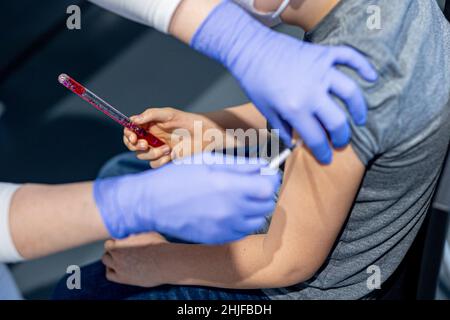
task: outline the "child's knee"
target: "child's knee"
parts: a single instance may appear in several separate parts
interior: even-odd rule
[[[146,170],[151,169],[148,162],[137,159],[134,153],[130,152],[126,152],[118,155],[109,160],[100,170],[97,178],[107,178],[119,176],[123,175],[128,174],[138,173]]]

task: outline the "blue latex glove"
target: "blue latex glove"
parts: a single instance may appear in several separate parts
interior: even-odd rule
[[[291,127],[296,130],[317,159],[326,165],[332,161],[332,151],[329,145],[326,130],[334,147],[342,147],[350,143],[351,131],[345,113],[332,98],[331,93],[345,102],[356,124],[365,125],[367,115],[367,107],[362,91],[354,81],[335,67],[340,64],[353,68],[367,81],[375,81],[378,75],[371,65],[359,52],[347,47],[327,47],[310,44],[271,30],[255,20],[242,9],[232,2],[224,1],[214,9],[194,35],[191,44],[193,48],[223,63],[239,81],[249,97],[275,129],[280,129],[280,137],[288,147],[292,144]]]
[[[94,196],[104,222],[112,237],[123,238],[133,234],[154,231],[188,241],[211,244],[233,241],[241,238],[261,228],[264,224],[266,216],[272,212],[275,206],[274,194],[280,183],[280,176],[260,176],[261,165],[194,164],[203,156],[203,163],[212,163],[212,154],[199,154],[192,158],[192,164],[171,164],[156,170],[151,170],[143,173],[108,179],[97,180],[94,185]],[[237,158],[220,155],[227,161],[235,162]]]

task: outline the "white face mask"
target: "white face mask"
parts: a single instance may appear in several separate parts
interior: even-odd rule
[[[281,23],[280,15],[282,14],[289,4],[290,0],[283,0],[279,7],[276,11],[270,12],[262,12],[256,9],[254,4],[255,0],[232,0],[241,6],[250,13],[257,19],[267,26],[271,27]]]

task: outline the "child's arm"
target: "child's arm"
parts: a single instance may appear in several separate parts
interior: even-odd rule
[[[202,115],[215,123],[220,127],[226,129],[241,129],[245,130],[253,128],[254,129],[265,129],[267,125],[267,121],[264,117],[252,103],[248,103],[243,105],[228,108],[208,113],[205,113]]]
[[[181,129],[188,132],[191,138],[190,145],[184,146],[181,153],[185,156],[202,151],[213,146],[219,150],[225,148],[234,148],[242,145],[242,142],[234,134],[225,132],[228,129],[265,129],[266,125],[266,120],[253,104],[248,103],[243,105],[224,109],[208,113],[198,114],[186,112],[172,108],[152,108],[148,109],[138,116],[131,118],[135,123],[149,130],[154,135],[166,143],[164,146],[157,148],[150,148],[146,140],[141,139],[139,140],[135,133],[127,129],[124,130],[124,143],[130,151],[137,152],[137,157],[142,160],[150,161],[150,165],[154,168],[159,167],[169,162],[173,159],[171,152],[181,141],[186,139],[186,137],[176,133]],[[214,137],[220,136],[220,144],[216,140],[210,141]]]
[[[248,237],[241,241],[220,246],[208,246],[162,243],[149,245],[142,250],[130,249],[123,250],[117,249],[120,243],[109,242],[105,263],[112,268],[107,277],[114,281],[144,286],[152,286],[164,283],[183,285],[198,285],[240,289],[282,287],[303,282],[315,274],[327,257],[350,210],[364,173],[365,168],[350,146],[344,150],[335,152],[335,161],[329,166],[322,166],[304,149],[298,149],[288,162],[280,200],[267,235],[257,235]],[[126,261],[140,261],[131,265]],[[219,209],[211,207],[212,211]],[[140,273],[136,269],[145,271]]]

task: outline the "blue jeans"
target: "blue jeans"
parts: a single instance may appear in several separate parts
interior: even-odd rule
[[[22,298],[20,293],[16,285],[12,276],[9,271],[7,266],[3,264],[0,263],[0,300],[21,300]]]
[[[137,159],[134,153],[131,152],[127,152],[114,157],[105,164],[101,169],[98,177],[101,178],[115,177],[128,174],[139,173],[151,169],[149,162]]]
[[[269,300],[268,296],[260,290],[235,290],[212,288],[193,286],[179,286],[165,285],[150,289],[119,284],[111,282],[106,279],[106,271],[104,265],[100,262],[81,268],[81,290],[69,290],[66,283],[69,276],[67,276],[58,283],[53,294],[53,299],[60,300],[171,300]],[[138,160],[133,153],[126,153],[115,157],[106,164],[100,172],[99,177],[103,178],[141,172],[149,169],[149,165],[147,161]],[[181,242],[176,239],[168,239],[174,242]]]

